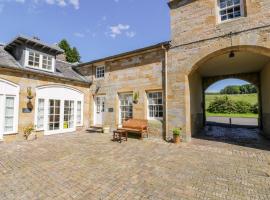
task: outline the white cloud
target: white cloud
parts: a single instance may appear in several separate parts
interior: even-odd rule
[[[125,34],[128,38],[132,38],[136,36],[136,32],[130,30],[130,25],[129,25],[117,24],[119,25],[111,26],[109,27],[110,31],[108,35],[113,38],[117,38],[115,37]]]
[[[31,3],[31,6],[36,5],[34,4],[45,3],[51,5],[56,5],[61,7],[65,7],[71,5],[69,6],[73,6],[75,10],[79,9],[80,5],[80,0],[0,0],[1,3],[2,1],[2,4],[11,2],[22,3],[22,4],[27,2]]]
[[[109,34],[112,38],[116,38],[116,36],[120,35],[124,32],[123,31],[129,30],[130,26],[128,25],[119,24],[117,25],[108,27],[110,28],[110,34]]]
[[[136,32],[132,31],[128,31],[127,33],[126,31],[126,36],[130,38],[132,38],[136,36]]]

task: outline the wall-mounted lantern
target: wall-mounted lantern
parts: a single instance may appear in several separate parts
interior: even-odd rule
[[[33,88],[29,87],[27,89],[27,98],[28,100],[27,107],[31,112],[33,108],[33,105],[31,101],[33,98],[32,89]]]

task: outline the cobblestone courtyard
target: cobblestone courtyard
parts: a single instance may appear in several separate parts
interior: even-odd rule
[[[131,139],[121,144],[110,141],[110,135],[80,133],[76,135],[70,134],[46,137],[32,142],[19,142],[11,144],[0,144],[0,167],[0,200],[17,199],[25,199],[29,200],[38,199],[130,199],[151,199],[155,200],[164,199],[231,199],[237,200],[246,199],[255,200],[253,199],[266,200],[270,199],[270,151],[262,150],[225,143],[200,139],[194,139],[192,143],[177,145],[169,144],[159,140],[148,139],[142,140]]]

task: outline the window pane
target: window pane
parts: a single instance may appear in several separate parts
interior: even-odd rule
[[[43,129],[44,127],[44,99],[38,99],[38,103],[37,118],[37,128],[39,129]]]
[[[242,5],[240,0],[219,0],[219,7],[220,11],[219,12],[221,21],[224,21],[230,19],[237,18],[243,16],[242,10],[244,10],[240,8],[244,5]]]
[[[148,116],[151,118],[162,118],[163,116],[163,99],[162,92],[150,92],[152,93],[148,93]]]
[[[14,108],[15,98],[13,97],[6,97],[5,110],[5,116],[4,131],[7,132],[13,131],[14,127],[13,128],[14,118]]]
[[[82,121],[81,122],[82,118],[81,114],[82,112],[82,106],[81,101],[78,101],[77,104],[77,125],[80,125]]]
[[[121,94],[120,96],[119,94],[120,102],[120,114],[121,116],[120,115],[121,122],[125,121],[129,119],[133,118],[133,109],[132,94]]]

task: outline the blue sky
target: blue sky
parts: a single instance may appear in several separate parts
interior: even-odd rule
[[[28,36],[36,36],[48,43],[56,43],[65,38],[69,41],[71,45],[77,47],[82,57],[82,61],[88,61],[151,45],[164,41],[170,40],[171,36],[170,29],[170,20],[169,9],[167,5],[167,0],[0,0],[0,23],[1,27],[0,34],[0,42],[7,43],[15,37],[20,34]],[[242,81],[230,79],[216,83],[207,90],[211,92],[216,92],[228,85],[241,85],[247,83]]]
[[[82,61],[87,61],[143,47],[170,39],[170,24],[169,9],[166,3],[168,0],[0,0],[0,22],[1,26],[0,37],[0,42],[6,43],[18,35],[21,34],[28,36],[37,36],[42,40],[48,43],[56,43],[65,37],[72,45],[77,47],[82,57]]]
[[[217,92],[218,92],[225,87],[229,85],[239,85],[250,84],[247,82],[242,80],[236,79],[226,79],[219,81],[211,85],[206,91],[207,92],[212,92],[210,93]]]

